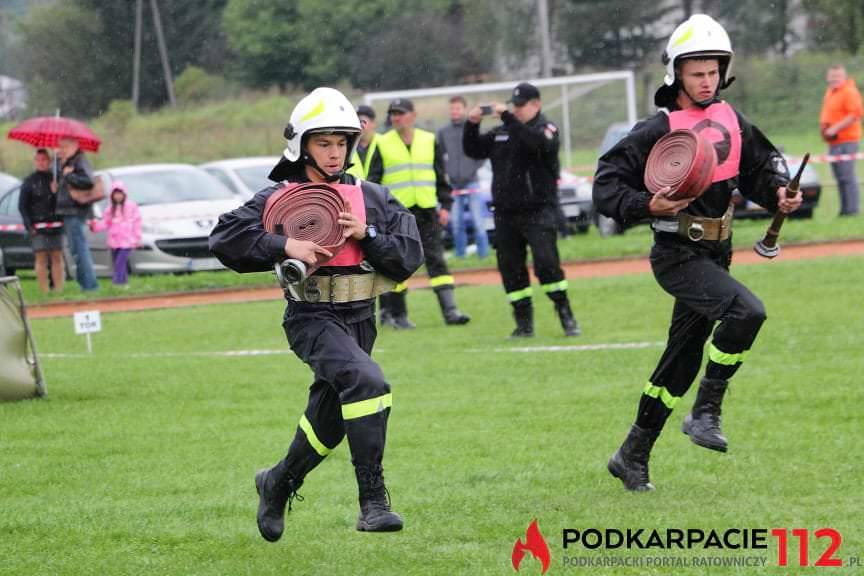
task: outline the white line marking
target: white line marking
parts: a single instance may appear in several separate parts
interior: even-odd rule
[[[290,349],[268,350],[244,350],[224,351],[202,352],[160,352],[142,353],[112,354],[112,356],[127,358],[155,358],[188,357],[192,356],[205,357],[234,357],[257,356],[283,355],[292,353]],[[62,353],[40,353],[40,357],[55,359],[58,358],[83,358],[94,357],[90,354]]]
[[[659,347],[665,347],[666,342],[634,342],[632,343],[617,343],[577,345],[548,346],[516,347],[485,349],[473,349],[472,352],[519,352],[523,353],[546,352],[574,352],[604,350],[641,349]]]

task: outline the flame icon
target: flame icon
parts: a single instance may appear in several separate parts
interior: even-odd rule
[[[534,519],[527,529],[524,543],[518,537],[514,545],[512,555],[512,563],[514,570],[518,572],[520,564],[525,555],[525,551],[530,551],[534,558],[540,561],[542,565],[542,569],[541,574],[545,574],[549,567],[551,559],[549,549],[539,529],[536,518]]]

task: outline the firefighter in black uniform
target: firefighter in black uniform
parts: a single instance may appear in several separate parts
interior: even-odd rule
[[[720,428],[721,403],[729,381],[749,351],[766,316],[762,301],[729,274],[731,259],[732,192],[735,188],[767,209],[791,212],[800,206],[801,194],[787,200],[785,190],[789,178],[784,159],[760,130],[719,97],[719,90],[729,85],[732,48],[726,30],[710,17],[698,13],[676,28],[669,40],[663,59],[667,67],[665,81],[654,97],[660,112],[637,124],[630,134],[600,158],[593,190],[594,201],[599,212],[626,225],[650,218],[655,234],[650,260],[656,280],[675,300],[666,348],[641,395],[636,420],[622,446],[608,462],[608,470],[630,490],[653,490],[648,471],[649,453],[673,407],[687,391],[700,370],[705,342],[711,337],[708,362],[691,413],[685,418],[682,430],[699,446],[725,452],[728,446]],[[697,199],[670,200],[668,186],[652,196],[643,184],[646,159],[654,143],[670,130],[684,128],[700,132],[714,142],[718,163],[711,186]]]
[[[260,499],[257,518],[260,534],[269,541],[277,541],[283,532],[285,504],[290,505],[307,474],[347,435],[359,490],[360,514],[356,529],[363,531],[397,531],[403,526],[400,516],[390,511],[389,498],[384,486],[382,464],[388,418],[392,401],[390,387],[378,365],[369,357],[376,337],[374,302],[377,294],[410,276],[423,262],[422,246],[414,217],[380,186],[363,181],[353,203],[339,216],[347,241],[335,259],[314,271],[312,277],[286,288],[287,306],[282,324],[293,352],[313,369],[315,379],[310,388],[308,403],[286,457],[270,469],[258,471],[255,480]],[[269,176],[275,183],[324,182],[354,184],[355,178],[345,173],[360,130],[358,117],[345,96],[332,88],[319,88],[297,103],[285,132],[289,142],[283,157]],[[268,271],[288,257],[311,265],[331,254],[316,244],[265,232],[261,221],[267,199],[282,186],[276,185],[263,189],[241,207],[222,215],[210,238],[210,249],[227,266],[239,272]],[[364,204],[365,218],[356,206]]]
[[[532,84],[522,83],[515,87],[512,96],[513,112],[503,104],[495,103],[490,106],[491,112],[502,120],[502,124],[483,134],[479,130],[484,110],[481,106],[474,107],[469,113],[463,134],[463,145],[466,155],[478,159],[491,158],[493,172],[492,195],[494,214],[497,262],[507,296],[512,305],[516,327],[510,337],[533,337],[533,311],[529,273],[526,266],[527,246],[531,247],[535,273],[543,290],[553,302],[566,336],[579,336],[580,329],[572,313],[567,294],[568,283],[561,267],[557,248],[558,196],[557,192],[559,137],[557,127],[541,113],[540,91]]]

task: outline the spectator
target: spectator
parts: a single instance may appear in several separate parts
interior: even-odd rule
[[[91,205],[77,202],[72,196],[79,196],[79,191],[93,190],[95,182],[91,164],[79,147],[78,140],[71,138],[62,138],[59,142],[59,158],[61,165],[62,176],[57,194],[57,214],[63,217],[65,231],[76,265],[76,279],[82,291],[98,291],[98,284],[96,279],[89,247],[85,233],[85,224],[92,215]]]
[[[128,289],[128,259],[133,249],[140,245],[141,235],[141,217],[139,207],[133,200],[129,199],[125,185],[122,181],[118,180],[113,183],[110,197],[111,203],[110,207],[106,209],[102,221],[94,221],[90,228],[95,232],[107,230],[107,245],[111,249],[113,266],[113,275],[112,284]]]
[[[455,255],[462,259],[466,256],[467,234],[465,211],[469,209],[473,222],[477,253],[480,258],[487,257],[489,250],[488,240],[482,216],[481,199],[477,193],[479,186],[477,175],[478,169],[483,165],[483,161],[474,159],[465,154],[462,144],[463,132],[467,116],[467,102],[461,95],[450,97],[449,104],[450,124],[439,129],[437,139],[444,155],[446,171],[453,190],[454,204],[451,214],[451,221],[454,238]]]
[[[360,105],[357,109],[362,131],[358,141],[355,153],[352,157],[352,165],[348,172],[360,179],[379,183],[383,175],[383,166],[377,148],[377,127],[375,110],[369,105]]]
[[[22,182],[19,200],[19,208],[25,228],[29,234],[35,260],[35,270],[40,291],[46,294],[49,290],[48,269],[50,260],[51,278],[54,291],[59,292],[63,291],[65,273],[63,257],[63,225],[62,218],[56,214],[56,195],[52,190],[53,177],[51,169],[51,157],[46,149],[41,148],[36,151],[34,158],[35,171]]]
[[[829,145],[829,154],[834,155],[858,153],[861,133],[862,99],[853,79],[847,77],[845,67],[836,63],[828,69],[827,76],[828,87],[824,96],[820,120],[820,127],[823,138]],[[841,205],[840,210],[841,217],[859,214],[859,188],[855,173],[856,160],[852,160],[831,163],[833,173],[837,182]]]

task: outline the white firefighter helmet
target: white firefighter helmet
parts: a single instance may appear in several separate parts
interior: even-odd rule
[[[666,66],[665,84],[669,86],[673,85],[675,81],[675,69],[676,61],[683,58],[702,56],[718,56],[720,61],[721,88],[728,84],[733,52],[728,34],[722,26],[710,16],[703,14],[695,14],[676,28],[670,37],[663,55],[663,62]]]
[[[285,130],[284,135],[288,142],[284,152],[285,159],[295,163],[301,156],[304,136],[313,133],[345,133],[348,137],[348,153],[345,160],[350,159],[361,132],[360,122],[353,105],[341,92],[333,88],[319,87],[300,100],[292,112],[289,123]]]

